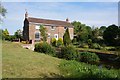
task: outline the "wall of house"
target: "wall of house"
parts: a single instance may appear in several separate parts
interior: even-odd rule
[[[56,39],[61,38],[63,39],[63,35],[64,35],[66,28],[65,30],[63,26],[54,26],[54,28],[53,28],[49,25],[44,25],[44,27],[46,27],[48,35],[47,42],[50,43],[51,39],[54,38],[55,38],[55,34],[58,34],[58,38]],[[30,23],[29,26],[29,40],[35,40],[35,34],[36,32],[40,32],[39,29],[36,29],[36,24],[34,24]],[[70,38],[73,39],[73,28],[69,28]],[[41,37],[41,36],[40,35],[40,37]]]
[[[30,24],[29,27],[29,40],[35,40],[35,30],[36,32],[35,25],[34,24]]]

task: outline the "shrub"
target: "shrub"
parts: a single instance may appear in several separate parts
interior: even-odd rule
[[[102,47],[97,43],[93,43],[91,47],[91,48],[96,49],[100,49]]]
[[[50,54],[54,56],[56,51],[55,50],[52,46],[45,42],[42,42],[35,44],[35,48],[34,51],[43,53],[48,54]]]
[[[101,70],[98,66],[94,65],[91,65],[83,63],[78,62],[73,60],[69,61],[65,61],[65,60],[61,62],[59,66],[61,71],[65,78],[79,78],[79,80],[109,80],[110,78],[114,80],[115,79],[116,80],[120,80],[120,75],[119,77],[120,71],[120,69],[118,70],[113,69],[109,70],[108,70],[105,68],[101,68]]]
[[[98,63],[100,59],[99,58],[95,53],[85,52],[81,52],[80,55],[80,59],[79,57],[80,61],[88,63]]]
[[[65,48],[65,46],[61,48],[61,50],[60,57],[68,60],[74,60],[78,58],[78,52],[75,48],[74,46],[71,45],[67,46]]]
[[[57,42],[55,38],[52,38],[51,44],[53,45],[51,46],[56,46],[56,42]]]
[[[67,28],[63,36],[63,41],[65,46],[69,45],[70,43],[71,45],[71,41],[68,28]]]
[[[89,46],[85,43],[82,42],[79,46],[79,47],[84,48],[88,48]]]
[[[60,47],[62,44],[63,46],[63,42],[62,38],[59,38],[57,42],[57,46]]]

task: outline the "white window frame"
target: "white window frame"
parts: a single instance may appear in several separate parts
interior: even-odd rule
[[[54,34],[54,37],[57,41],[58,39],[58,34]],[[57,36],[57,37],[56,38],[56,36]]]
[[[50,38],[50,33],[48,33],[48,38]]]
[[[35,31],[35,36],[36,34],[37,33],[39,33],[39,38],[36,38],[36,36],[35,37],[35,40],[40,40],[40,32],[36,32]]]
[[[40,29],[40,27],[41,26],[37,25],[35,27],[36,30]]]
[[[51,30],[55,30],[55,26],[51,26]],[[52,27],[53,27],[53,28],[52,29]]]

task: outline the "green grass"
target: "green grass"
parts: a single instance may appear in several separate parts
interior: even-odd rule
[[[61,59],[56,58],[48,55],[46,55],[42,53],[33,52],[33,51],[27,49],[23,49],[20,45],[21,44],[8,42],[3,41],[2,48],[2,77],[5,78],[47,78],[45,77],[54,78],[59,78],[63,77],[68,78],[90,78],[92,77],[97,78],[106,76],[104,77],[109,78],[115,78],[119,76],[120,76],[120,70],[113,70],[115,69],[108,70],[104,68],[103,68],[101,73],[102,75],[99,74],[100,71],[98,67],[97,66],[84,63],[75,61],[69,61]]]
[[[116,56],[116,51],[109,51],[103,50],[91,49],[87,48],[89,49],[85,48],[76,48],[80,51],[84,51],[89,52],[99,53],[108,54],[115,54]]]
[[[57,58],[49,56],[50,55],[46,55],[41,53],[34,52],[27,49],[23,49],[20,45],[20,44],[17,43],[5,42],[5,40],[2,44],[2,77],[5,78],[31,78],[38,77],[36,78],[51,77],[58,77],[62,76],[60,74],[60,70],[59,72],[58,66],[61,60]]]

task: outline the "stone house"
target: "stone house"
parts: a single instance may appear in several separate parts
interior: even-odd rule
[[[44,25],[42,26],[46,27],[48,36],[47,38],[47,42],[50,43],[50,41],[53,37],[54,38],[57,40],[60,38],[64,39],[63,38],[63,34],[64,35],[66,29],[68,28],[69,30],[71,41],[73,38],[73,34],[74,34],[73,30],[74,30],[72,25],[67,18],[66,21],[53,20],[45,19],[38,18],[28,17],[28,13],[26,11],[25,16],[25,17],[23,29],[23,39],[26,40],[30,41],[31,40],[34,42],[39,42],[42,38],[40,34],[39,27],[40,29],[40,25]]]

